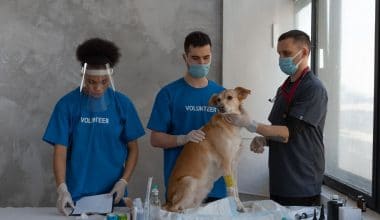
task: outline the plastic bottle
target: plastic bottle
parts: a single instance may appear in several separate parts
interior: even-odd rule
[[[159,193],[158,186],[156,183],[155,186],[154,184],[151,191],[150,206],[150,219],[159,219],[159,217],[161,206],[161,202],[159,197]]]
[[[161,202],[159,197],[159,193],[158,186],[156,183],[155,185],[153,185],[151,192],[151,204],[152,206],[156,206],[160,207],[161,206]]]
[[[362,209],[363,204],[362,203],[363,199],[362,201],[363,197],[362,195],[358,195],[357,198],[357,207],[361,209]]]
[[[344,206],[344,202],[341,200],[340,200],[338,195],[333,195],[331,201],[330,199],[327,203],[327,220],[338,220],[339,218],[339,207]]]
[[[133,219],[140,220],[144,220],[144,211],[141,198],[138,198],[134,199],[133,203],[133,207],[134,215],[132,216],[136,217]]]
[[[366,212],[366,201],[363,197],[362,199],[362,203],[361,201],[362,205],[361,209],[363,211],[361,212]]]

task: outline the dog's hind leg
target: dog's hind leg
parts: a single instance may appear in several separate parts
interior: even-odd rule
[[[168,211],[179,212],[184,210],[185,209],[196,207],[196,206],[201,204],[201,200],[198,204],[195,200],[196,196],[197,181],[196,179],[190,176],[186,176],[177,181],[176,191],[171,195],[169,207],[168,205],[167,209]]]

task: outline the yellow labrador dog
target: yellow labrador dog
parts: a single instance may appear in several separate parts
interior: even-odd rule
[[[179,212],[186,209],[198,207],[207,196],[211,190],[215,181],[222,176],[224,176],[227,188],[228,195],[234,197],[239,211],[244,211],[244,207],[239,198],[238,194],[236,178],[236,169],[241,143],[240,128],[232,125],[225,120],[223,114],[230,113],[241,114],[242,101],[250,94],[250,90],[240,87],[233,89],[228,89],[212,96],[209,101],[209,105],[218,107],[219,112],[213,116],[209,122],[201,129],[206,135],[204,140],[199,143],[190,142],[186,144],[177,160],[169,180],[167,195],[167,201],[163,208],[169,211]]]

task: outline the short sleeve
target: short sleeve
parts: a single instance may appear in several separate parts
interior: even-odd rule
[[[56,105],[54,109],[50,119],[44,135],[43,138],[44,141],[52,145],[60,144],[61,145],[68,147],[69,145],[70,130],[69,125],[69,113],[65,104],[61,99]]]
[[[310,87],[308,89],[303,91],[297,99],[295,99],[290,108],[289,115],[295,118],[303,121],[315,127],[317,127],[319,123],[324,117],[326,113],[327,109],[327,93],[324,87],[315,85]]]
[[[145,134],[145,132],[137,112],[132,102],[130,102],[127,108],[126,114],[126,120],[124,130],[124,138],[125,136],[127,142],[135,140]]]
[[[148,128],[154,131],[163,132],[167,133],[170,129],[171,117],[170,104],[171,106],[169,94],[166,90],[161,90],[158,94],[155,100],[151,114],[147,127]]]

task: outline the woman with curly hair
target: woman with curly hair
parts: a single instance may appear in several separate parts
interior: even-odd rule
[[[143,127],[133,104],[127,96],[116,91],[112,78],[113,68],[119,60],[120,55],[118,47],[112,42],[97,38],[87,40],[77,47],[76,57],[82,66],[82,81],[79,87],[68,93],[59,100],[55,107],[42,140],[54,146],[54,157],[53,162],[54,174],[58,193],[57,208],[61,213],[66,215],[71,214],[65,210],[66,205],[73,207],[73,201],[77,201],[80,197],[107,193],[116,194],[114,203],[119,203],[122,197],[127,195],[127,185],[138,160],[138,146],[137,139],[145,134]]]

